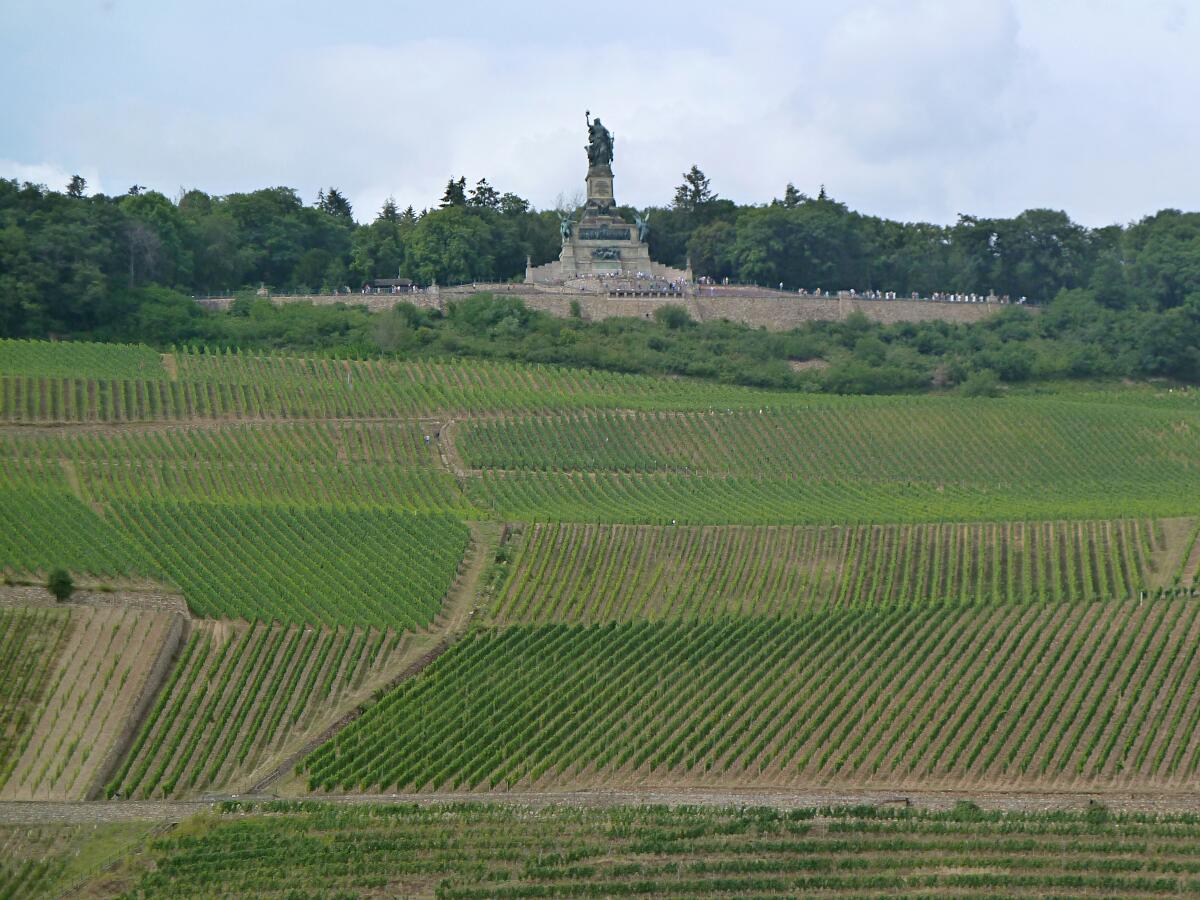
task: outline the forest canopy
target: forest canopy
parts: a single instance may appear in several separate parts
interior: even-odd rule
[[[159,346],[188,342],[366,353],[471,354],[698,376],[749,383],[855,392],[953,386],[988,391],[993,384],[1043,378],[1165,376],[1200,381],[1200,214],[1167,209],[1126,226],[1083,227],[1058,210],[1033,209],[1007,219],[961,215],[953,225],[898,222],[853,211],[821,191],[810,197],[788,184],[780,197],[760,205],[740,205],[718,196],[701,170],[691,168],[667,205],[652,210],[651,253],[657,260],[717,279],[821,290],[998,293],[1044,305],[1038,317],[1019,310],[978,325],[876,326],[863,322],[817,323],[780,336],[722,323],[696,324],[671,312],[649,323],[582,323],[495,304],[485,313],[470,304],[446,317],[410,308],[382,318],[339,306],[278,308],[242,300],[228,313],[209,313],[193,301],[196,295],[248,296],[262,284],[278,293],[355,291],[374,277],[406,277],[421,285],[521,279],[527,258],[540,265],[559,252],[558,215],[481,180],[450,179],[440,206],[420,212],[388,200],[370,222],[359,224],[346,197],[336,188],[323,189],[310,205],[288,186],[217,196],[189,189],[173,199],[136,185],[120,196],[90,195],[78,176],[62,191],[0,178],[0,337],[136,340]],[[828,364],[813,372],[794,365],[813,358]]]

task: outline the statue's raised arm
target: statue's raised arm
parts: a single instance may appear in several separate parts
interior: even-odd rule
[[[611,165],[613,157],[613,149],[614,139],[610,131],[603,126],[600,119],[590,120],[590,111],[586,111],[584,120],[588,123],[589,141],[587,151],[590,167]]]

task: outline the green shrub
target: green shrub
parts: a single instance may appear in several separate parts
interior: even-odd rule
[[[654,312],[654,319],[660,324],[671,330],[678,330],[694,324],[686,309],[680,306],[672,304],[668,304],[658,308]]]
[[[49,591],[59,602],[63,602],[70,598],[74,591],[74,584],[70,574],[65,569],[57,568],[50,572],[46,586]]]
[[[970,374],[962,383],[959,388],[961,394],[968,397],[993,397],[998,395],[1000,389],[999,380],[995,372],[989,369],[984,369]]]

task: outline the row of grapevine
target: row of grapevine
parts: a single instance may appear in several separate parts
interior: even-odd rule
[[[703,619],[722,614],[789,616],[816,604],[871,604],[928,602],[985,602],[1080,601],[1134,596],[1166,575],[1154,573],[1155,553],[1162,550],[1163,529],[1140,519],[1119,521],[806,527],[569,525],[535,525],[526,528],[512,572],[493,608],[496,622],[600,622],[642,619]]]
[[[486,420],[468,424],[456,440],[467,463],[477,468],[549,471],[677,472],[833,481],[907,481],[952,485],[1119,483],[1155,482],[1179,484],[1200,477],[1200,410],[1142,409],[1029,397],[994,403],[956,398],[875,398],[824,398],[809,405],[754,411],[621,413],[616,411]]]
[[[556,366],[453,358],[447,360],[363,361],[303,358],[281,354],[232,351],[209,353],[186,349],[175,354],[181,379],[251,385],[271,385],[280,395],[291,396],[297,391],[324,392],[321,402],[333,409],[348,402],[348,394],[359,389],[377,403],[404,403],[418,409],[448,408],[475,411],[516,409],[537,411],[562,407],[597,406],[639,408],[686,408],[703,409],[731,406],[756,408],[764,402],[789,402],[787,394],[680,379],[666,380],[650,376]]]
[[[423,512],[451,512],[467,516],[475,512],[450,473],[429,468],[403,468],[380,464],[295,465],[281,464],[187,464],[151,461],[139,463],[81,463],[73,465],[84,495],[93,501],[170,499],[238,503],[252,497],[257,502],[283,503],[292,506],[317,506],[335,508],[387,508]]]
[[[386,666],[402,640],[393,632],[340,628],[335,630],[262,624],[249,625],[208,622],[197,624],[129,753],[105,791],[109,797],[181,796],[225,785],[232,786],[339,709],[349,695]]]
[[[152,379],[94,379],[75,377],[52,378],[24,376],[0,376],[0,420],[18,423],[103,422],[122,423],[181,418],[192,414],[210,416],[221,415],[222,405],[228,399],[218,391],[214,394],[208,385],[193,386]]]
[[[251,463],[304,464],[377,463],[403,467],[425,467],[437,464],[436,446],[428,440],[432,428],[413,421],[275,422],[200,423],[134,426],[118,431],[85,429],[0,432],[0,458],[57,460],[61,458],[100,463],[123,461],[153,461],[208,464]]]
[[[23,752],[24,742],[28,740],[31,722],[35,721],[56,662],[73,624],[69,614],[58,609],[0,609],[0,791],[5,786]]]
[[[136,544],[67,491],[64,484],[55,487],[53,479],[61,479],[61,473],[49,472],[48,487],[16,487],[0,486],[0,569],[12,572],[46,572],[57,567],[103,576],[122,576],[153,575],[158,569]]]
[[[101,824],[94,822],[84,824],[23,822],[19,811],[5,824],[0,824],[0,897],[4,900],[31,900],[68,895],[86,879],[120,858],[120,854],[144,843],[153,828],[153,823],[120,821]],[[10,805],[10,811],[21,810],[21,805]]]
[[[500,472],[486,469],[463,485],[473,506],[503,520],[649,524],[837,524],[919,522],[1179,517],[1195,515],[1194,478],[1178,482],[1168,480],[1132,482],[969,485],[869,480],[826,481],[740,476],[705,476],[678,474]]]
[[[180,352],[175,355],[179,380],[164,380],[157,374],[115,377],[82,374],[0,374],[0,421],[31,423],[76,422],[137,422],[192,419],[408,418],[456,413],[482,413],[511,410],[539,411],[578,407],[703,409],[793,402],[788,396],[727,386],[584,370],[465,360],[446,362],[345,361]]]
[[[519,626],[474,634],[387,697],[304,761],[311,788],[444,789],[641,784],[966,786],[980,781],[1013,787],[1192,784],[1200,763],[1200,608],[1188,600],[960,607],[825,607],[786,620],[729,618],[691,624],[646,622],[597,626]]]
[[[467,515],[473,511],[452,475],[437,464],[436,445],[416,423],[292,423],[134,429],[111,434],[93,431],[0,433],[0,487],[69,487],[64,473],[70,471],[81,495],[91,502],[169,498],[240,501],[246,498],[310,505],[399,507],[417,511],[451,511]]]
[[[98,787],[96,782],[126,722],[141,697],[161,656],[169,652],[181,626],[180,618],[164,612],[103,607],[70,610],[71,621],[46,679],[40,701],[27,718],[10,761],[11,769],[0,793],[3,800],[82,800]]]
[[[57,377],[128,378],[132,379],[165,378],[166,374],[160,355],[150,348],[143,345],[111,344],[80,341],[53,341],[0,339],[0,375],[16,375]]]
[[[410,630],[426,627],[438,613],[465,553],[470,532],[460,521],[445,515],[427,515],[388,510],[340,510],[272,505],[137,501],[112,503],[112,518],[144,548],[167,578],[182,589],[194,614],[216,618],[266,619],[284,623],[364,626]]]
[[[779,810],[751,807],[549,807],[538,809],[475,804],[338,807],[315,803],[272,802],[260,808],[234,803],[225,814],[194,823],[184,834],[155,840],[135,896],[227,896],[231,885],[247,895],[349,896],[403,893],[463,900],[560,896],[616,897],[621,896],[1141,896],[1191,894],[1200,889],[1200,825],[1194,816],[1124,816],[1105,812],[987,813],[969,803],[949,813],[875,809],[868,807]]]

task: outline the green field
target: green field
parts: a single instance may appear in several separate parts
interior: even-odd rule
[[[317,711],[328,708],[385,666],[397,645],[396,633],[342,629],[337,631],[262,625],[222,631],[212,626],[195,630],[168,678],[157,703],[105,793],[126,798],[183,795],[226,784],[247,773],[310,729]]]
[[[56,473],[46,479],[48,487],[18,488],[0,487],[0,571],[21,573],[44,573],[59,567],[102,577],[152,575],[158,570],[150,558],[124,533],[68,492],[57,480]]]
[[[1059,484],[1098,479],[1127,483],[1194,480],[1200,471],[1200,406],[1186,410],[1112,406],[1051,397],[1017,397],[994,401],[939,397],[862,398],[826,397],[777,409],[680,413],[585,413],[482,421],[467,428],[459,443],[465,461],[480,468],[549,471],[667,472],[813,480],[884,482],[903,480],[947,484]]]
[[[1200,695],[1196,694],[1200,606],[1188,601],[946,607],[934,605],[819,610],[787,620],[728,618],[683,625],[669,622],[576,626],[520,626],[477,633],[382,700],[302,764],[312,789],[473,789],[570,787],[605,784],[743,784],[764,786],[818,784],[1061,786],[1079,780],[1091,786],[1189,784],[1200,771]]]
[[[299,897],[409,894],[463,899],[559,896],[705,896],[1126,895],[1192,894],[1200,889],[1200,827],[1193,817],[1114,816],[1099,808],[1090,813],[999,814],[966,805],[944,812],[842,808],[778,810],[648,806],[599,809],[552,807],[533,811],[475,804],[458,805],[338,807],[276,803],[258,809],[233,806],[229,812],[198,821],[183,835],[155,840],[148,858],[153,861],[132,892],[133,897],[223,896],[231,892]]]
[[[810,607],[830,604],[1015,603],[1128,598],[1174,582],[1194,539],[1190,522],[1115,521],[826,527],[696,527],[554,524],[528,526],[520,538],[515,564],[492,612],[497,622],[602,622],[650,619],[704,619],[724,613],[752,616],[790,616]]]
[[[109,500],[186,499],[243,501],[248,497],[300,505],[402,507],[419,511],[469,511],[469,505],[452,476],[438,466],[436,444],[427,439],[434,428],[411,422],[255,423],[197,426],[170,425],[112,431],[33,430],[0,434],[0,484],[57,479],[65,486],[65,473],[70,471],[87,501],[102,503]]]
[[[120,423],[196,419],[293,419],[415,417],[517,410],[529,412],[590,407],[666,409],[755,408],[766,400],[781,404],[791,403],[794,396],[698,382],[556,367],[484,362],[404,362],[307,359],[290,356],[180,350],[169,356],[176,377],[163,378],[163,363],[145,348],[124,347],[73,367],[72,346],[9,341],[0,343],[0,421],[31,422]],[[153,355],[157,372],[138,367]]]
[[[0,339],[0,375],[10,375],[55,378],[136,379],[167,378],[160,354],[143,345],[127,345],[86,342],[61,342],[13,340]]]
[[[306,359],[280,354],[0,341],[0,620],[0,776],[38,800],[101,797],[152,804],[261,790],[290,800],[190,819],[95,879],[87,896],[346,895],[527,896],[1171,894],[1200,892],[1195,819],[1068,813],[685,807],[695,796],[732,791],[886,796],[937,791],[1031,807],[1084,793],[1117,805],[1193,796],[1200,782],[1200,404],[1155,386],[1026,389],[1001,398],[817,396],[507,362]],[[0,897],[50,894],[94,869],[99,847],[74,832],[0,830]],[[341,806],[297,798],[453,790],[507,805]],[[37,586],[57,566],[88,587],[85,610],[56,610]],[[668,806],[612,807],[599,791],[650,792]],[[526,805],[580,791],[584,807]]]
[[[1195,509],[1200,460],[1200,415],[1191,407],[1148,408],[1062,399],[1053,396],[974,401],[951,398],[826,398],[780,409],[694,413],[593,413],[486,420],[465,429],[458,442],[464,460],[480,472],[468,487],[477,505],[507,519],[594,522],[748,524],[973,521],[1191,514]]]
[[[29,729],[36,718],[35,714],[46,691],[51,687],[49,683],[54,664],[72,624],[69,615],[57,610],[33,609],[0,609],[0,789],[6,785],[32,736]]]
[[[447,516],[376,510],[345,510],[189,502],[159,503],[113,503],[113,519],[140,544],[170,581],[181,586],[193,612],[206,617],[407,629],[421,628],[431,623],[454,579],[468,541],[468,531],[462,523]]]

